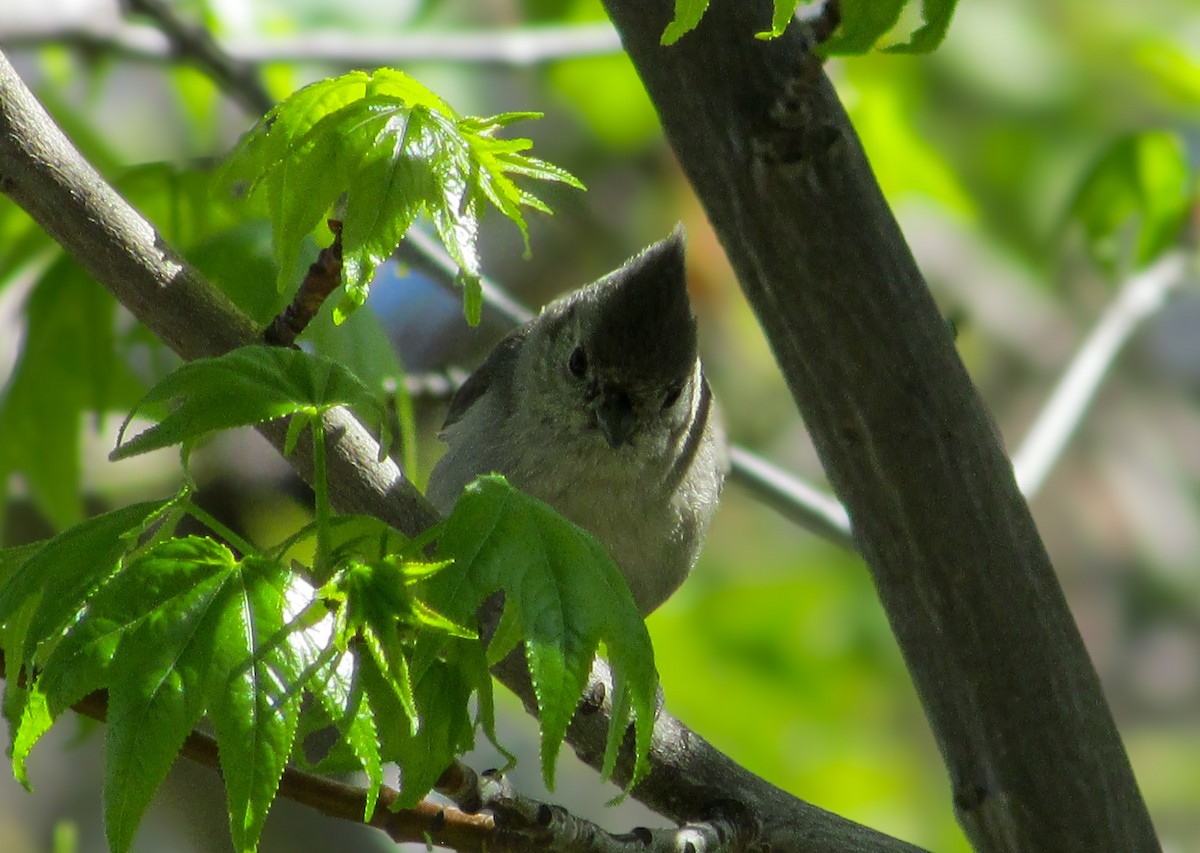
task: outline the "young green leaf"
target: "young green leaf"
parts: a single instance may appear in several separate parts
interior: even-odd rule
[[[295,736],[300,703],[287,687],[301,669],[283,635],[285,569],[280,564],[255,556],[239,563],[224,546],[210,539],[190,537],[167,540],[147,548],[91,596],[86,608],[49,655],[34,687],[43,693],[50,720],[91,689],[106,688],[109,696],[106,736],[105,824],[111,848],[119,853],[129,849],[138,823],[185,739],[206,712],[212,717],[227,787],[234,843],[239,851],[253,850]]]
[[[827,55],[861,54],[873,49],[879,41],[896,27],[903,10],[913,0],[843,0],[840,6],[840,24],[834,35],[820,47],[820,53]],[[921,53],[933,51],[944,40],[957,0],[922,0],[923,25],[914,32],[907,41],[889,46],[886,52]],[[687,32],[695,28],[708,8],[708,0],[675,0],[675,17],[663,32],[660,40],[663,45],[671,45]],[[773,0],[771,28],[754,34],[757,39],[767,40],[779,37],[792,22],[800,5],[810,4],[813,0]]]
[[[375,713],[382,758],[397,763],[401,772],[401,793],[392,808],[411,808],[426,795],[442,773],[456,757],[474,745],[474,729],[468,711],[472,685],[461,668],[436,661],[425,674],[413,683],[413,697],[422,725],[415,733],[406,725],[407,715],[372,656],[362,655],[359,659],[359,674]]]
[[[349,562],[320,593],[324,598],[341,602],[338,621],[339,648],[348,648],[352,642],[372,658],[380,676],[391,689],[405,712],[411,733],[416,734],[421,724],[413,695],[409,664],[411,642],[418,627],[452,636],[474,638],[474,633],[437,613],[417,599],[410,587],[444,569],[448,563],[424,563],[391,557],[368,563]]]
[[[8,548],[0,549],[0,590],[8,581],[22,566],[29,558],[39,551],[47,544],[48,540],[41,540]]]
[[[708,7],[709,0],[675,0],[674,18],[665,29],[660,38],[660,43],[664,46],[672,45],[681,37],[695,28],[699,23]]]
[[[28,691],[21,712],[19,723],[13,727],[11,748],[12,766],[15,779],[27,790],[33,790],[27,774],[27,759],[33,747],[52,726],[54,719],[50,712],[44,693],[35,687]]]
[[[768,39],[775,38],[781,35],[794,18],[796,10],[802,0],[774,0],[773,4],[772,25],[770,30],[756,33],[756,39]]]
[[[236,605],[229,582],[239,569],[231,553],[213,540],[193,537],[166,541],[134,560],[96,594],[79,623],[71,629],[55,653],[94,646],[108,638],[117,638],[105,676],[108,693],[104,802],[106,833],[114,853],[124,853],[130,848],[135,831],[153,795],[173,763],[184,739],[199,721],[215,693],[226,689],[231,670],[247,661],[246,649],[232,649],[220,642],[227,611]],[[46,676],[57,667],[69,668],[80,659],[64,655],[47,663]],[[47,689],[52,710],[56,705],[52,692]]]
[[[936,49],[945,38],[958,0],[922,0],[922,26],[913,32],[907,42],[891,45],[885,48],[885,52],[904,53],[928,53]]]
[[[832,37],[821,45],[821,52],[828,55],[845,55],[866,53],[874,48],[879,41],[898,24],[901,13],[910,0],[844,0],[841,6],[841,23]]]
[[[129,419],[122,428],[118,446],[110,456],[114,461],[174,444],[192,443],[214,431],[255,424],[293,414],[311,415],[345,404],[371,423],[379,424],[384,421],[382,403],[354,375],[333,361],[295,349],[263,346],[247,346],[218,357],[197,360],[183,365],[156,385],[130,414],[130,420],[139,410],[178,399],[178,404],[156,425],[126,442],[124,435]]]
[[[380,735],[375,722],[375,711],[366,696],[362,678],[357,675],[358,667],[354,655],[346,654],[329,663],[328,670],[315,674],[311,682],[311,691],[317,698],[317,703],[311,703],[307,721],[310,731],[318,731],[334,725],[343,737],[313,767],[320,772],[342,774],[361,771],[368,777],[368,792],[364,820],[371,819],[383,781],[383,760],[380,750]]]
[[[419,214],[426,214],[467,281],[480,275],[476,247],[478,220],[485,199],[512,220],[527,238],[522,204],[548,213],[548,207],[514,184],[507,173],[582,187],[578,180],[563,170],[520,153],[530,146],[527,140],[496,140],[492,134],[517,120],[536,117],[534,113],[510,113],[484,119],[461,116],[442,99],[410,77],[390,68],[368,73],[357,71],[305,87],[272,110],[238,145],[221,171],[223,184],[245,184],[249,193],[264,192],[275,233],[275,249],[281,288],[288,282],[303,240],[343,200],[343,281],[347,292],[334,312],[338,322],[364,303],[376,265],[389,256]]]
[[[1123,137],[1108,147],[1083,179],[1069,208],[1068,219],[1082,224],[1094,261],[1114,275],[1122,266],[1145,267],[1176,241],[1197,198],[1197,178],[1190,170],[1182,141],[1174,132],[1150,131]]]
[[[505,592],[505,609],[516,609],[510,625],[519,625],[538,702],[542,731],[542,772],[549,786],[553,781],[555,761],[601,642],[607,647],[614,673],[615,693],[621,700],[620,715],[634,715],[638,751],[634,780],[644,772],[652,724],[657,679],[649,637],[623,578],[604,549],[590,536],[541,502],[511,488],[500,476],[482,477],[464,491],[438,538],[438,556],[453,558],[456,562],[431,581],[428,602],[460,623],[470,620],[481,603],[499,589]],[[605,765],[610,771],[624,730],[624,720],[615,716],[612,724],[621,730],[610,739]]]

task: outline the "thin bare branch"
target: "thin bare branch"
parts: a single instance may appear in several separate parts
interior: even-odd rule
[[[223,91],[227,92],[252,113],[261,113],[269,109],[273,101],[259,78],[257,67],[247,61],[237,59],[218,47],[208,29],[191,23],[178,14],[172,6],[162,0],[125,0],[130,10],[148,16],[168,40],[172,53],[178,58],[194,63],[213,79]]]
[[[329,220],[328,225],[334,236],[330,245],[323,248],[310,266],[296,293],[285,309],[275,316],[264,332],[263,337],[268,344],[279,346],[292,346],[296,339],[316,316],[329,295],[340,286],[343,260],[342,243],[342,223],[337,220]]]
[[[519,28],[478,32],[414,32],[388,35],[334,31],[298,33],[267,38],[231,36],[223,40],[223,51],[239,63],[293,62],[298,63],[326,63],[339,66],[358,67],[436,62],[481,64],[485,66],[524,68],[556,61],[618,54],[622,47],[611,24],[596,24]],[[51,26],[9,31],[2,35],[8,48],[35,47],[49,43],[78,45],[92,51],[103,51],[141,61],[168,62],[178,54],[171,38],[155,27],[132,24],[83,24],[69,27]]]
[[[1171,293],[1193,273],[1188,269],[1189,257],[1182,250],[1169,253],[1147,269],[1127,279],[1071,361],[1014,457],[1013,462],[1017,483],[1025,497],[1030,499],[1038,493],[1088,409],[1098,389],[1108,375],[1119,353],[1141,324],[1161,310]]]
[[[730,449],[734,480],[757,498],[797,525],[821,537],[851,550],[855,548],[851,534],[849,518],[843,506],[833,496],[819,490],[802,480],[785,472],[777,466],[743,448],[735,446]]]

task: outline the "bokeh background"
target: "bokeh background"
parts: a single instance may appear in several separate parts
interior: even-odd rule
[[[1117,293],[1121,278],[1094,265],[1066,214],[1078,185],[1102,150],[1127,133],[1160,128],[1179,134],[1194,165],[1200,160],[1200,11],[1191,0],[963,0],[942,48],[927,58],[877,54],[828,66],[938,303],[958,329],[958,347],[1011,449],[1017,449],[1072,356]],[[481,252],[487,273],[530,307],[599,276],[682,220],[689,231],[690,284],[710,376],[732,437],[819,486],[822,471],[753,318],[696,201],[662,139],[654,112],[594,0],[211,0],[165,4],[240,54],[320,34],[340,53],[335,61],[264,61],[261,76],[276,98],[322,76],[385,62],[417,77],[467,114],[536,109],[546,118],[523,127],[539,155],[579,175],[589,192],[551,187],[543,194],[557,214],[531,217],[532,257],[524,258],[518,231],[498,216],[486,220]],[[853,555],[785,521],[736,486],[730,486],[694,577],[649,623],[668,703],[676,715],[755,773],[827,809],[936,851],[966,851],[937,751],[865,569]],[[1169,851],[1200,851],[1200,297],[1186,287],[1132,337],[1032,507],[1102,680],[1164,845]],[[207,169],[255,119],[199,71],[167,57],[153,23],[103,0],[4,1],[0,6],[0,44],[79,147],[219,282],[258,269],[269,288],[267,236],[258,224],[217,240],[179,225],[162,176]],[[386,268],[371,300],[376,315],[358,317],[351,335],[313,332],[369,379],[475,364],[505,329],[496,317],[468,330],[455,297],[414,271]],[[0,851],[104,850],[99,793],[101,737],[67,718],[32,756],[32,795],[0,773]],[[78,444],[82,502],[49,499],[17,474],[8,479],[4,545],[38,538],[76,515],[171,491],[179,472],[170,453],[113,465],[106,461],[120,413],[85,420]],[[263,541],[276,541],[306,514],[306,493],[255,435],[219,437],[194,463],[207,507]],[[229,848],[219,781],[208,769],[180,765],[173,773],[139,835],[138,850],[189,853]],[[393,846],[377,834],[280,802],[268,825],[262,851],[383,850]],[[568,756],[552,798],[615,829],[664,822],[633,804],[604,808],[613,793]],[[14,373],[29,293],[41,288],[43,269],[0,265],[0,383]],[[515,772],[521,789],[538,795],[535,730],[512,700],[502,696],[502,737],[525,759]],[[564,54],[577,42],[588,54],[513,65],[485,59],[530,34]],[[417,478],[437,457],[438,404],[420,405]],[[0,433],[8,453],[42,453],[23,436]],[[430,58],[434,34],[467,49]],[[501,760],[483,749],[470,760],[480,770]],[[150,375],[171,363],[155,356],[139,366]]]

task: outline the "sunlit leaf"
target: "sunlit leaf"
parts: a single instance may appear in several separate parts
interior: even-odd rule
[[[695,28],[699,23],[708,7],[709,0],[675,0],[674,17],[660,37],[660,43],[665,46],[673,45],[681,37]]]
[[[96,594],[78,624],[70,630],[46,667],[47,671],[74,666],[81,658],[67,654],[74,648],[82,650],[117,640],[105,678],[108,691],[104,801],[106,833],[114,853],[127,851],[147,806],[175,759],[185,737],[199,721],[214,693],[223,689],[229,674],[229,648],[220,644],[224,612],[233,605],[228,582],[238,567],[230,551],[212,540],[192,537],[167,541],[134,560]],[[53,710],[55,703],[50,688],[46,689]]]
[[[480,275],[476,245],[481,204],[485,199],[527,233],[521,208],[528,196],[514,185],[506,173],[581,186],[571,174],[520,153],[530,145],[526,140],[497,140],[492,135],[516,121],[536,117],[535,113],[508,113],[486,118],[462,117],[437,95],[400,71],[382,68],[370,74],[357,71],[305,87],[272,110],[238,145],[221,171],[222,183],[265,193],[275,233],[275,248],[280,288],[289,282],[302,242],[336,206],[343,202],[343,279],[346,291],[333,316],[339,322],[364,303],[376,266],[390,255],[418,215],[427,214],[452,257],[468,278]]]
[[[343,601],[340,617],[340,630],[346,635],[339,641],[342,648],[347,648],[353,642],[373,658],[379,675],[392,690],[405,713],[410,731],[415,735],[422,723],[414,701],[409,663],[411,643],[417,627],[444,632],[451,636],[474,638],[474,633],[433,610],[416,598],[411,586],[443,570],[448,563],[426,563],[389,557],[369,563],[350,562],[322,591],[323,596]]]
[[[796,10],[801,2],[806,0],[773,0],[773,9],[771,30],[757,33],[755,38],[764,39],[774,38],[781,35],[794,18]]]
[[[84,605],[88,595],[114,573],[130,545],[126,538],[130,532],[141,530],[147,522],[167,506],[167,502],[158,501],[135,504],[94,517],[37,546],[0,552],[6,555],[24,554],[18,568],[8,571],[8,580],[0,589],[0,623],[6,624],[4,655],[11,672],[33,659],[34,647],[65,629]],[[14,626],[23,622],[27,632],[14,632]],[[16,617],[27,608],[30,613],[25,621]],[[17,680],[9,678],[6,684],[10,690]]]
[[[228,579],[229,599],[223,610],[217,642],[226,675],[215,687],[209,702],[209,714],[216,734],[227,794],[231,833],[235,849],[250,851],[256,845],[296,736],[300,698],[287,690],[299,675],[299,664],[289,644],[279,639],[284,629],[284,569],[279,563],[251,557]]]

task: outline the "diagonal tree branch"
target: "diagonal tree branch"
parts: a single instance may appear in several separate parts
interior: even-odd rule
[[[259,331],[193,269],[165,245],[153,227],[112,190],[81,157],[28,90],[0,52],[0,186],[145,325],[185,359],[213,355],[258,340]],[[779,853],[916,853],[916,848],[797,799],[745,770],[663,710],[656,717],[649,776],[633,790],[634,796],[654,810],[680,823],[736,820],[744,836]],[[377,462],[378,445],[352,417],[340,409],[327,416],[331,497],[342,511],[371,513],[413,536],[431,525],[438,516],[392,461]],[[605,667],[598,664],[594,694],[604,697],[574,719],[568,740],[590,766],[600,769],[611,715],[611,679],[605,681]],[[528,710],[538,706],[525,668],[510,663],[495,670],[497,677],[519,695]],[[302,476],[311,476],[311,463],[302,446],[289,458]],[[627,782],[633,765],[627,749],[613,776],[619,782]],[[263,431],[278,448],[283,446],[286,428],[276,423]]]
[[[781,38],[763,43],[752,36],[772,14],[767,1],[712,3],[699,27],[668,49],[659,40],[674,5],[666,0],[604,0],[686,174],[696,190],[764,330],[836,491],[849,512],[857,545],[866,560],[950,773],[957,815],[978,851],[1157,851],[1159,845],[1099,683],[997,435],[867,163],[859,141],[801,28],[791,27]]]

